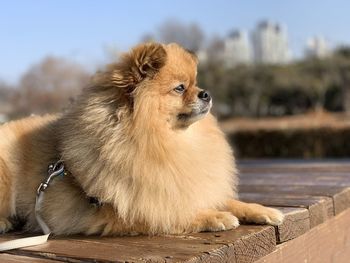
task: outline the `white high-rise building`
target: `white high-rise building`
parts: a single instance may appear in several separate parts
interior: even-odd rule
[[[322,58],[328,56],[330,53],[330,49],[328,43],[324,37],[320,36],[316,37],[309,38],[306,45],[305,54],[307,57],[311,57]]]
[[[236,30],[238,31],[234,31],[225,39],[224,46],[224,58],[226,65],[226,66],[231,67],[241,64],[249,64],[252,62],[251,49],[246,32]]]
[[[288,40],[287,29],[278,24],[267,21],[263,21],[257,25],[257,27],[252,34],[252,40],[254,55],[254,59],[255,63],[259,63],[280,64],[286,63],[290,61],[290,50],[288,44]]]

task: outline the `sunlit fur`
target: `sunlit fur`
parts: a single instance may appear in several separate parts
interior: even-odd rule
[[[104,90],[90,90],[80,100],[69,114],[64,124],[68,128],[63,128],[62,157],[88,195],[100,197],[103,202],[110,203],[118,210],[118,215],[127,222],[133,223],[140,220],[148,223],[152,232],[172,232],[174,226],[186,227],[199,209],[221,207],[228,198],[234,197],[235,169],[231,151],[213,117],[209,116],[202,120],[186,128],[177,128],[177,114],[182,111],[189,111],[187,104],[197,99],[198,89],[195,85],[196,63],[192,57],[177,45],[166,46],[167,53],[166,64],[153,79],[144,81],[132,91],[133,109],[129,108],[117,99],[123,95],[115,96],[115,93],[124,92],[115,88]],[[189,90],[186,99],[173,93],[173,88],[183,81]]]
[[[193,232],[208,230],[216,231],[238,227],[237,217],[252,222],[278,224],[282,219],[282,214],[276,210],[259,206],[254,207],[233,200],[236,196],[237,173],[232,152],[214,117],[210,114],[198,114],[201,109],[212,105],[204,105],[198,98],[199,90],[196,81],[196,58],[176,44],[164,45],[151,43],[137,46],[117,62],[95,76],[89,86],[65,114],[56,116],[34,117],[2,126],[0,130],[0,230],[8,230],[9,224],[5,219],[15,214],[27,220],[27,230],[39,230],[33,215],[36,188],[46,175],[47,165],[60,159],[64,161],[68,174],[62,178],[57,178],[47,191],[41,213],[55,234],[70,234],[75,233],[117,235],[136,233],[155,234]],[[95,207],[88,203],[87,196],[94,196],[105,204],[101,207]],[[184,84],[186,91],[182,95],[173,90],[180,84]],[[178,114],[190,114],[194,115],[184,121]]]

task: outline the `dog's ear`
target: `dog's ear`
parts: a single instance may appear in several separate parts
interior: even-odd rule
[[[131,55],[132,59],[140,74],[140,78],[148,77],[152,77],[158,72],[161,67],[163,67],[166,61],[166,52],[164,48],[161,44],[157,43],[147,43],[149,44],[144,44],[136,47],[132,50]]]
[[[152,78],[164,65],[166,61],[166,52],[164,48],[161,44],[155,43],[149,43],[145,44],[142,44],[132,49],[131,52],[123,55],[122,56],[119,63],[114,65],[111,74],[111,80],[114,85],[118,87],[127,87],[129,90],[135,87],[135,86],[146,78]]]

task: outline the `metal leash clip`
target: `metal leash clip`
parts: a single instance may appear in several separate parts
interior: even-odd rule
[[[54,164],[50,164],[48,167],[48,175],[46,179],[40,184],[37,190],[37,195],[40,195],[40,193],[45,191],[49,185],[52,179],[53,179],[58,176],[61,176],[66,174],[65,172],[64,165],[63,161],[59,161]]]
[[[40,214],[41,206],[42,203],[45,190],[49,187],[50,183],[54,178],[58,176],[62,176],[66,174],[64,165],[63,161],[60,160],[54,164],[50,164],[48,167],[48,175],[44,181],[40,184],[37,190],[37,193],[35,205],[35,213],[36,219],[43,232],[48,235],[51,231],[49,227],[45,222],[41,216]]]

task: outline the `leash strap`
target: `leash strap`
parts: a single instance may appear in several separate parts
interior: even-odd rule
[[[40,184],[37,190],[36,200],[35,207],[35,215],[36,219],[44,234],[42,235],[31,237],[17,239],[0,243],[0,251],[4,251],[21,248],[38,245],[46,243],[51,232],[50,229],[41,216],[40,213],[41,206],[44,195],[45,190],[49,187],[51,180],[58,176],[63,176],[65,173],[64,165],[63,161],[59,161],[53,165],[49,165],[48,170],[48,175],[44,181]]]
[[[22,238],[4,242],[0,243],[0,251],[6,251],[14,249],[22,248],[32,246],[38,245],[46,243],[50,234],[45,234],[47,235],[33,236],[35,237]]]

